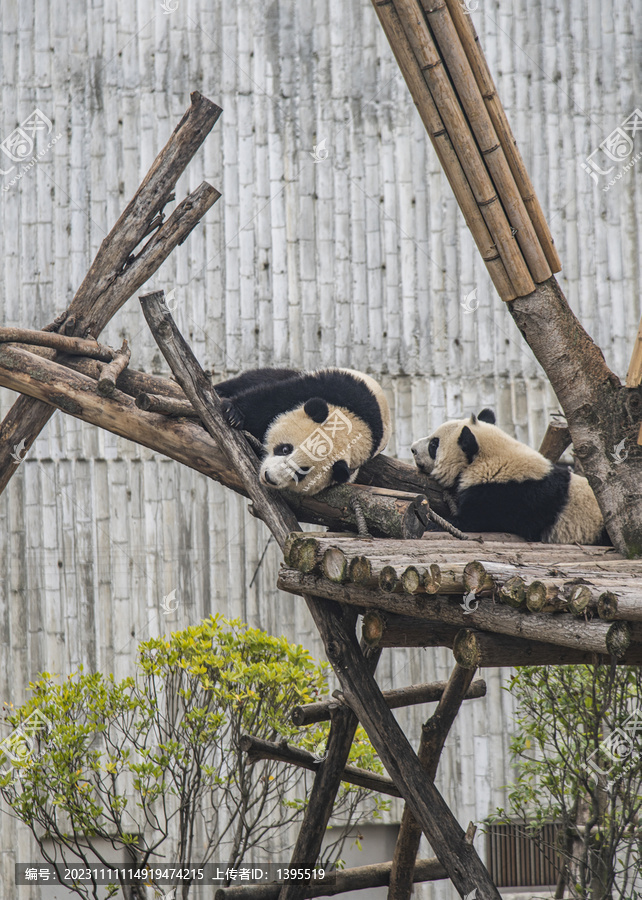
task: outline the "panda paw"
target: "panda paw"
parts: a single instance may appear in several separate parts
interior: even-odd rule
[[[243,426],[245,417],[231,399],[227,398],[221,398],[221,403],[224,416],[230,426],[236,429],[241,429]]]

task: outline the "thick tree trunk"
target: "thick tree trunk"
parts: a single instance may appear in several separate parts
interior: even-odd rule
[[[606,527],[615,547],[630,556],[642,556],[642,448],[636,443],[642,417],[642,387],[626,388],[608,368],[601,351],[588,335],[571,310],[555,278],[551,278],[537,286],[531,294],[508,303],[509,309],[520,331],[545,371],[565,413],[575,450],[604,515]]]

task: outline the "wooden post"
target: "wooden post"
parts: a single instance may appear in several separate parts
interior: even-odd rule
[[[434,782],[442,750],[447,736],[459,710],[470,689],[474,673],[474,669],[464,669],[457,664],[453,670],[434,714],[423,726],[418,755],[419,760],[426,772],[426,778]],[[388,900],[409,900],[412,890],[413,874],[421,836],[421,828],[406,804],[403,814],[393,857]]]

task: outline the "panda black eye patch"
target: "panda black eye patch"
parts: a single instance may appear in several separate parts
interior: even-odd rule
[[[288,456],[293,452],[294,448],[292,444],[283,443],[275,446],[274,451],[274,456]]]
[[[428,450],[429,455],[431,459],[435,460],[436,458],[437,451],[439,444],[439,438],[432,438],[429,443]]]

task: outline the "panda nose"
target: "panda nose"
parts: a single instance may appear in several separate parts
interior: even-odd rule
[[[266,483],[272,485],[272,486],[276,485],[276,483],[271,477],[267,471],[265,471],[263,476]]]

